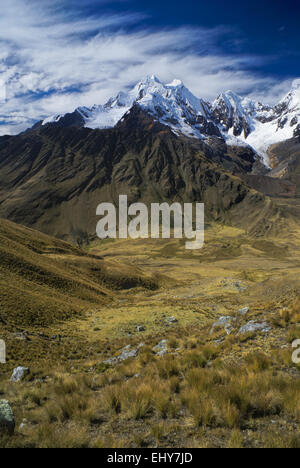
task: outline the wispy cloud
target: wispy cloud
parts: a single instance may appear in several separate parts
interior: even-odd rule
[[[274,79],[261,76],[251,71],[251,65],[267,58],[222,53],[218,44],[230,37],[233,41],[237,32],[221,26],[211,29],[183,27],[175,29],[152,30],[143,26],[144,15],[138,13],[100,14],[93,16],[79,15],[80,2],[72,2],[73,8],[66,10],[64,1],[53,0],[47,5],[36,0],[11,0],[1,7],[0,26],[0,78],[7,83],[7,101],[1,105],[1,133],[9,132],[16,133],[24,129],[34,121],[55,113],[70,111],[80,105],[90,105],[103,102],[112,95],[148,74],[156,74],[165,82],[179,77],[199,97],[213,99],[219,92],[229,89],[245,94],[257,93],[261,98],[269,102],[275,100],[288,89],[290,82],[279,83]]]

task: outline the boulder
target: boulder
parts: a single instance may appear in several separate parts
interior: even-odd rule
[[[167,349],[163,349],[155,354],[157,354],[157,356],[162,357],[168,353],[168,350]]]
[[[28,421],[25,419],[23,419],[19,427],[19,431],[21,432],[27,428],[28,426]]]
[[[11,407],[8,401],[6,400],[0,400],[0,433],[4,431],[7,432],[12,435],[14,433],[15,427],[15,421],[13,412]]]
[[[166,318],[165,321],[167,324],[171,324],[179,322],[178,321],[173,315],[172,317]]]
[[[136,357],[138,353],[138,350],[136,349],[128,349],[128,348],[123,350],[121,355],[117,357],[118,361],[121,362],[126,360],[130,358]]]
[[[230,316],[221,316],[218,320],[218,321],[213,324],[211,330],[210,329],[210,334],[211,336],[214,332],[216,328],[224,328],[224,329],[229,336],[234,329],[233,325],[232,327],[232,322],[235,321],[235,318]]]
[[[16,340],[25,341],[29,341],[27,334],[25,332],[21,333],[23,332],[18,332],[13,335]]]
[[[239,292],[245,292],[247,290],[247,286],[242,285],[242,283],[240,282],[235,282],[234,286],[238,289]]]
[[[249,307],[247,307],[240,309],[238,312],[238,314],[244,316],[248,314],[250,310]]]
[[[259,332],[268,333],[271,329],[270,325],[266,322],[261,322],[261,323],[253,321],[249,321],[248,323],[242,326],[239,330],[238,334],[244,334],[254,332]]]
[[[103,364],[108,365],[112,365],[110,366],[117,364],[117,358],[110,358],[108,359],[104,361],[103,360]]]
[[[30,371],[29,368],[18,366],[20,367],[15,368],[12,375],[11,380],[11,382],[19,382],[23,380],[25,376],[29,374]]]
[[[128,359],[137,357],[140,348],[144,346],[143,342],[135,349],[131,349],[131,345],[128,345],[120,351],[121,354],[115,357],[113,357],[103,362],[103,364],[114,365],[115,365],[124,361],[128,360]]]
[[[153,351],[159,356],[161,357],[168,353],[167,344],[167,340],[162,340],[159,344],[154,347],[153,346]]]

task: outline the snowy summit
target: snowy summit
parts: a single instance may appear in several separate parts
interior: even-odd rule
[[[223,137],[230,145],[249,145],[268,162],[267,154],[268,146],[300,135],[300,79],[294,81],[291,91],[276,105],[272,107],[250,99],[241,97],[231,91],[220,94],[215,101],[211,103],[195,96],[177,79],[166,85],[152,74],[141,81],[130,92],[121,92],[116,96],[112,98],[104,105],[96,105],[91,108],[79,107],[75,111],[82,121],[83,126],[94,129],[102,129],[114,127],[134,105],[138,105],[163,124],[169,126],[175,134],[196,138],[204,139],[211,136]],[[55,115],[43,120],[42,125],[60,122],[66,115]]]

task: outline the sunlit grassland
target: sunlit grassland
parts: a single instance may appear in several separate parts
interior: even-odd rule
[[[134,240],[96,241],[90,244],[84,252],[43,251],[43,258],[64,275],[68,272],[78,286],[79,279],[88,291],[101,287],[105,294],[101,300],[78,297],[78,291],[70,297],[68,287],[63,296],[67,305],[73,300],[80,305],[79,312],[66,317],[60,315],[59,303],[55,302],[56,319],[44,324],[18,323],[17,331],[29,331],[29,341],[18,341],[13,337],[14,326],[4,327],[3,332],[8,345],[8,363],[0,368],[0,393],[12,403],[16,417],[17,427],[15,436],[1,440],[2,446],[70,447],[299,447],[300,400],[299,369],[291,360],[292,342],[299,337],[300,283],[300,236],[297,230],[287,232],[284,238],[254,239],[241,230],[217,225],[207,227],[205,247],[199,252],[185,251],[184,241],[175,240]],[[248,320],[267,321],[273,329],[267,334],[227,335],[222,329],[210,334],[212,323],[221,315],[235,316],[237,328]],[[136,357],[115,366],[106,365],[102,362],[120,354],[120,350],[128,345],[134,348],[144,343]],[[8,380],[14,366],[29,365],[31,372],[24,382],[13,386]],[[157,357],[151,348],[163,339],[168,341],[168,355]],[[238,316],[238,310],[244,307],[250,308],[246,318]],[[176,323],[167,323],[169,317],[175,317]],[[18,429],[24,418],[27,422],[23,428]],[[144,332],[138,332],[137,326],[144,326]]]

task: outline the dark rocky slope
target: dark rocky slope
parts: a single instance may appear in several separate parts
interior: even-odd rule
[[[107,130],[93,130],[84,128],[49,125],[12,137],[0,138],[0,216],[61,238],[74,241],[86,239],[95,234],[97,205],[105,200],[117,203],[119,194],[127,194],[130,202],[141,200],[147,203],[159,201],[205,202],[206,206],[206,218],[244,227],[258,233],[270,230],[277,219],[277,209],[271,201],[252,189],[234,174],[251,172],[257,163],[253,152],[246,148],[230,148],[219,138],[213,138],[206,144],[199,140],[176,136],[169,128],[155,121],[136,105],[115,128]]]

